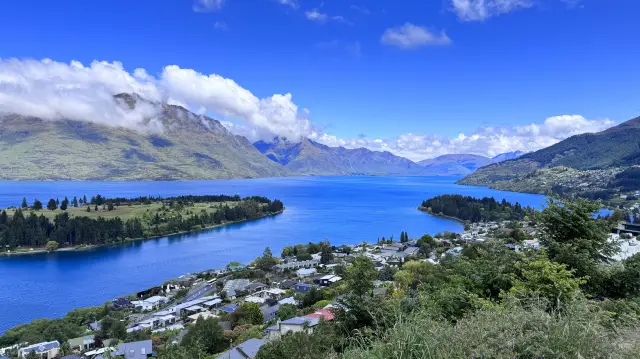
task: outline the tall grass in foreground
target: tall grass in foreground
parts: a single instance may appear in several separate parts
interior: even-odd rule
[[[637,327],[616,328],[612,323],[607,312],[602,311],[592,301],[580,300],[566,308],[562,313],[550,314],[539,306],[527,307],[516,305],[479,310],[454,324],[443,320],[434,320],[432,315],[423,310],[398,318],[395,324],[384,337],[371,341],[364,341],[343,355],[345,359],[430,359],[529,358],[534,359],[569,358],[592,359],[600,358],[623,359],[640,358],[640,332]]]

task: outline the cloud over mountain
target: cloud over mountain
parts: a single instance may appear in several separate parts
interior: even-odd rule
[[[323,133],[313,133],[309,138],[330,146],[342,146],[348,148],[364,147],[371,150],[386,151],[417,161],[435,157],[445,154],[462,154],[466,153],[482,155],[492,157],[499,154],[518,150],[526,152],[537,150],[554,144],[564,139],[577,134],[601,131],[615,124],[610,119],[590,120],[578,115],[566,115],[547,118],[541,123],[535,123],[523,126],[501,127],[484,127],[467,134],[461,133],[453,138],[423,134],[408,133],[389,139],[373,139],[365,138],[343,139]]]
[[[311,122],[308,109],[301,108],[294,102],[291,94],[276,94],[263,98],[259,98],[233,80],[216,74],[206,74],[174,65],[167,66],[155,77],[142,68],[129,73],[119,61],[114,63],[95,61],[86,66],[79,62],[63,63],[50,60],[34,60],[0,59],[0,113],[14,113],[51,120],[68,119],[81,120],[134,129],[162,131],[152,120],[158,109],[153,103],[177,104],[199,113],[210,113],[222,118],[224,125],[234,133],[244,135],[252,141],[271,140],[274,136],[285,137],[294,143],[305,137],[326,145],[353,148],[363,147],[372,150],[387,151],[416,161],[451,153],[472,153],[491,157],[501,153],[519,150],[532,151],[551,145],[570,136],[587,132],[597,132],[613,125],[613,121],[606,119],[587,119],[578,115],[552,116],[540,123],[508,127],[485,127],[450,138],[415,132],[389,138],[373,138],[361,136],[354,138],[342,138],[326,132]],[[113,94],[124,93],[137,93],[151,103],[141,102],[134,110],[113,100]]]
[[[242,121],[259,129],[256,133],[269,137],[276,135],[296,140],[313,132],[310,121],[305,117],[309,112],[300,110],[292,100],[292,94],[277,94],[261,99],[232,80],[215,74],[206,75],[191,69],[184,69],[174,65],[166,66],[156,78],[143,69],[136,69],[130,74],[119,61],[114,63],[94,61],[88,67],[76,61],[67,64],[50,60],[28,60],[8,59],[0,61],[0,113],[14,113],[52,120],[63,119],[82,120],[129,128],[139,128],[144,120],[154,116],[154,106],[143,104],[132,110],[115,102],[112,96],[119,93],[135,93],[153,102],[164,102],[181,105],[200,113],[212,113]]]

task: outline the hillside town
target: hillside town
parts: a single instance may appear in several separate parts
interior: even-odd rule
[[[102,359],[118,357],[141,359],[156,356],[158,348],[181,344],[189,328],[200,322],[213,318],[231,339],[229,349],[215,358],[253,358],[264,344],[277,339],[288,333],[312,333],[321,322],[333,320],[340,305],[334,293],[338,293],[347,270],[358,257],[367,257],[374,265],[379,274],[374,283],[373,295],[384,296],[393,289],[393,274],[408,261],[424,261],[436,264],[448,256],[458,257],[468,244],[479,243],[495,238],[503,238],[506,247],[514,251],[539,250],[538,229],[527,220],[466,223],[462,233],[446,232],[411,240],[406,232],[402,232],[400,241],[380,237],[376,243],[334,246],[326,241],[284,248],[280,258],[274,257],[269,248],[265,249],[263,255],[247,266],[234,261],[223,268],[182,275],[158,286],[133,294],[116,298],[105,304],[103,309],[109,315],[99,320],[84,322],[85,334],[60,342],[22,343],[0,349],[0,359],[26,358],[49,359]],[[619,261],[640,251],[640,226],[620,221],[611,231],[610,240],[622,243]],[[104,336],[119,333],[114,337]]]

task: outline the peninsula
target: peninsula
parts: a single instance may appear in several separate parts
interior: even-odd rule
[[[265,197],[255,196],[242,198],[238,195],[191,195],[172,197],[107,198],[97,194],[89,199],[85,196],[59,199],[50,198],[45,207],[40,200],[36,199],[30,204],[24,198],[20,208],[12,207],[0,212],[0,247],[5,254],[39,253],[45,251],[85,249],[103,245],[119,244],[131,240],[136,240],[189,232],[251,220],[281,213],[285,208],[280,200],[271,200]]]

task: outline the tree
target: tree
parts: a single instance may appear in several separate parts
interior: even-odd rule
[[[72,203],[73,207],[78,207],[78,200],[76,196],[74,196],[72,200]]]
[[[65,196],[63,200],[60,205],[60,209],[64,211],[66,211],[68,207],[69,201],[67,197]]]
[[[374,287],[372,282],[378,278],[378,273],[373,262],[368,257],[357,257],[354,261],[353,266],[347,270],[347,280],[348,286],[355,295],[360,297],[371,293]]]
[[[42,210],[43,206],[42,202],[37,199],[35,199],[33,205],[33,209],[36,211]]]
[[[298,310],[296,306],[291,304],[282,304],[279,308],[277,312],[277,315],[279,319],[283,321],[294,317],[297,316]]]
[[[409,237],[407,233],[407,232],[402,231],[400,237],[400,241],[401,243],[405,243],[409,241]]]
[[[600,207],[600,203],[583,199],[567,200],[552,198],[547,201],[547,207],[537,215],[537,222],[542,231],[540,242],[548,251],[548,256],[550,260],[567,265],[569,269],[575,270],[575,275],[579,277],[594,276],[599,263],[610,262],[612,256],[619,252],[619,244],[608,240],[607,225],[606,221],[596,220],[592,217]]]
[[[46,245],[46,250],[49,251],[53,251],[57,250],[59,245],[58,242],[54,241],[48,241]]]
[[[334,257],[333,252],[330,246],[326,245],[323,245],[321,251],[321,258],[320,263],[322,264],[326,264],[332,261]]]
[[[379,271],[379,275],[378,279],[381,281],[393,281],[395,272],[394,268],[390,266],[386,265]]]
[[[48,210],[53,211],[54,211],[57,207],[56,201],[52,198],[48,201],[47,208]]]
[[[262,257],[258,258],[256,261],[257,267],[265,271],[270,271],[276,263],[276,261],[272,254],[272,253],[269,247],[266,247],[263,253]]]
[[[575,299],[580,286],[587,282],[583,279],[574,277],[573,271],[566,269],[566,265],[552,262],[545,258],[541,257],[534,261],[526,263],[520,263],[515,266],[520,271],[519,275],[515,275],[513,286],[510,290],[511,293],[519,296],[536,297],[546,298],[553,308],[559,308],[562,304],[567,303]]]
[[[230,316],[231,322],[234,327],[238,325],[246,324],[250,324],[254,325],[263,324],[264,320],[264,317],[261,310],[259,304],[246,302],[240,305]]]
[[[201,347],[203,351],[210,355],[224,351],[227,347],[227,343],[224,337],[224,332],[217,318],[210,318],[206,319],[200,318],[187,331],[182,340],[182,346],[187,348],[196,347]]]
[[[60,205],[60,201],[59,198],[56,198],[56,205],[59,206]]]
[[[87,199],[86,195],[83,195],[83,196],[82,200],[84,204],[87,204]]]
[[[87,206],[86,212],[91,212],[91,207],[89,206]]]
[[[28,206],[27,202],[26,197],[24,197],[21,204],[21,208],[28,208]]]

